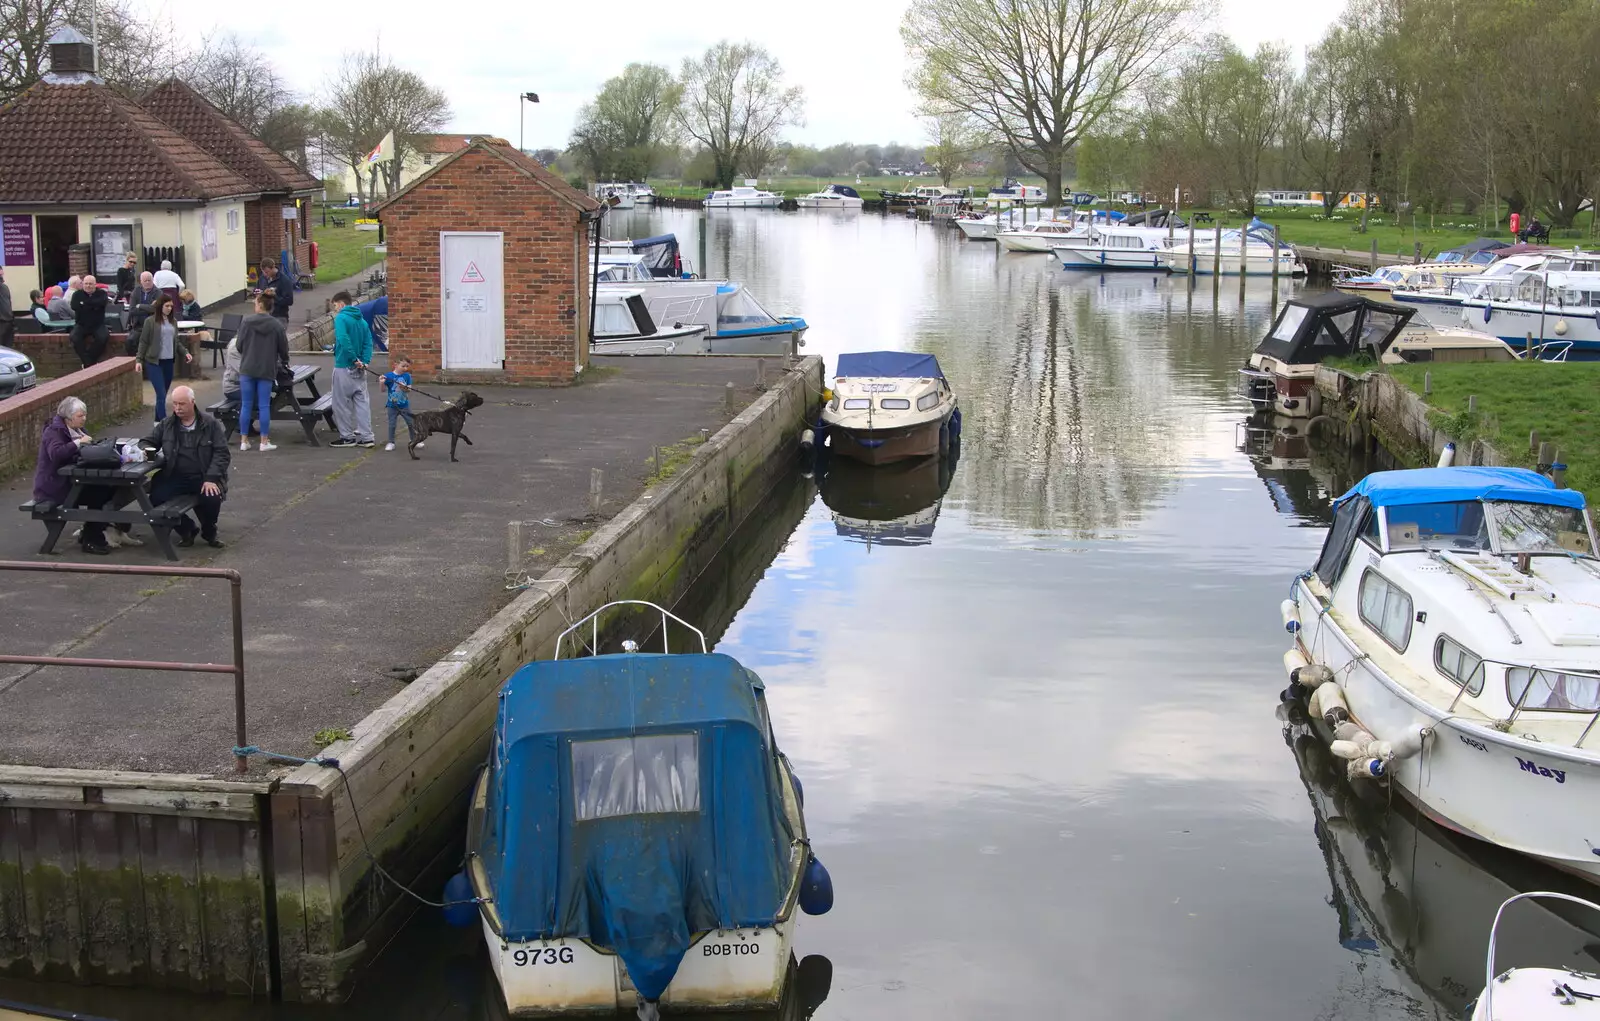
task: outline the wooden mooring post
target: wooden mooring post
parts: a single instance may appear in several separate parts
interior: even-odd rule
[[[1222,226],[1219,220],[1214,227],[1214,240],[1212,274],[1213,278],[1214,304],[1220,292],[1220,276],[1222,240]]]
[[[1273,226],[1273,244],[1272,251],[1273,263],[1271,273],[1271,304],[1269,310],[1269,318],[1275,317],[1279,294],[1279,278],[1280,238],[1278,228]]]
[[[1195,229],[1192,214],[1188,226],[1188,252],[1186,269],[1189,275],[1191,289],[1194,282],[1194,275],[1197,268],[1196,264],[1195,241]]]
[[[1248,222],[1241,225],[1240,234],[1239,265],[1239,300],[1242,305],[1246,296],[1247,261]]]
[[[1371,240],[1369,264],[1371,272],[1375,273],[1378,266],[1378,242],[1376,238]]]

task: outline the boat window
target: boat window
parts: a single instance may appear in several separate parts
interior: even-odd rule
[[[864,410],[870,408],[870,399],[864,398],[845,399],[843,407],[847,410]]]
[[[620,303],[608,302],[596,305],[596,314],[595,332],[600,335],[629,335],[637,332],[635,322],[626,305]]]
[[[1272,339],[1292,343],[1310,309],[1304,306],[1290,304],[1285,306],[1271,334]]]
[[[1434,658],[1436,666],[1441,673],[1459,685],[1465,686],[1471,695],[1481,694],[1484,682],[1484,667],[1481,658],[1450,638],[1442,636],[1436,642]]]
[[[908,410],[910,407],[910,401],[905,398],[885,398],[880,400],[880,407],[886,410]]]
[[[1315,567],[1316,573],[1326,586],[1332,587],[1342,575],[1362,526],[1367,520],[1372,522],[1372,541],[1376,544],[1376,513],[1372,511],[1366,498],[1358,496],[1342,503],[1335,512],[1333,525],[1327,536]]]
[[[747,292],[740,288],[727,295],[721,304],[718,314],[718,329],[752,329],[776,324],[776,320],[761,307]]]
[[[1403,653],[1409,642],[1412,624],[1412,601],[1409,595],[1376,572],[1370,569],[1363,574],[1359,594],[1359,613],[1361,620],[1398,651]]]
[[[1368,310],[1356,345],[1358,350],[1380,345],[1388,335],[1396,329],[1401,317],[1394,313]]]
[[[937,392],[930,392],[919,398],[917,402],[917,406],[919,410],[927,410],[932,408],[938,404],[940,396]]]
[[[1592,552],[1587,525],[1581,509],[1542,504],[1519,503],[1504,501],[1486,501],[1494,523],[1494,532],[1501,553],[1529,552],[1560,553],[1574,552],[1587,554]]]
[[[690,734],[649,735],[571,742],[573,802],[577,822],[628,815],[699,811],[698,736]]]
[[[1337,330],[1340,338],[1350,338],[1357,318],[1360,313],[1359,308],[1330,316],[1330,322]]]
[[[1526,668],[1509,668],[1507,672],[1507,697],[1513,706],[1520,701],[1525,710],[1577,711],[1592,712],[1600,709],[1600,677],[1590,675]]]
[[[1389,550],[1418,549],[1489,550],[1487,527],[1481,504],[1475,500],[1387,507]]]

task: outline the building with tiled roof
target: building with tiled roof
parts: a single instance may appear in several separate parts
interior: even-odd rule
[[[476,141],[483,141],[493,145],[506,146],[511,145],[507,140],[490,135],[476,135],[468,133],[435,133],[416,136],[415,151],[408,151],[400,176],[400,188],[403,189],[451,154],[464,149]],[[355,173],[346,167],[341,178],[348,198],[358,197],[361,192],[356,183]],[[382,183],[380,178],[377,194],[380,199],[384,196]],[[371,192],[370,183],[367,190]]]
[[[174,78],[143,95],[139,104],[262,192],[260,198],[246,203],[244,225],[246,257],[253,268],[264,258],[284,259],[292,250],[294,260],[304,271],[310,264],[312,199],[322,191],[322,184],[234,121],[185,83]],[[292,218],[285,210],[293,208]]]

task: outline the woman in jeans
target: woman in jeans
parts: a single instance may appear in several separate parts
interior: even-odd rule
[[[272,297],[263,292],[255,297],[255,313],[243,318],[236,337],[239,359],[240,409],[239,421],[240,451],[249,450],[248,437],[252,415],[258,413],[260,434],[259,450],[266,452],[277,448],[268,440],[271,400],[279,368],[288,366],[289,353],[286,329],[282,321],[271,316]]]
[[[176,308],[173,299],[162,292],[151,303],[152,312],[141,328],[136,357],[138,366],[150,381],[155,391],[156,407],[155,417],[158,422],[166,418],[166,396],[173,382],[176,357],[180,352],[185,363],[192,361],[192,356],[183,339],[177,332]]]

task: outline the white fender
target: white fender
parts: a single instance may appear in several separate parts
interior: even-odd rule
[[[1389,763],[1394,757],[1394,751],[1391,743],[1383,740],[1373,740],[1366,745],[1365,756],[1376,758]]]
[[[1432,732],[1431,728],[1416,724],[1412,724],[1390,743],[1395,757],[1405,759],[1420,753],[1425,743],[1427,736]]]
[[[1382,761],[1376,758],[1357,758],[1349,761],[1347,768],[1347,775],[1352,779],[1368,779],[1381,778],[1386,775],[1386,769]]]
[[[1285,599],[1280,605],[1280,612],[1286,631],[1291,634],[1298,632],[1301,627],[1297,604],[1291,599]]]
[[[1367,756],[1365,746],[1352,741],[1342,740],[1335,740],[1330,745],[1330,751],[1336,756],[1342,759],[1353,760]]]
[[[1308,690],[1313,690],[1333,680],[1333,671],[1325,665],[1313,663],[1301,670],[1298,680],[1301,685]]]
[[[1374,741],[1374,736],[1368,732],[1358,724],[1352,721],[1344,721],[1334,726],[1334,739],[1352,742],[1364,747]]]
[[[1283,664],[1288,675],[1294,680],[1295,670],[1302,670],[1309,665],[1308,660],[1298,649],[1289,649],[1283,656]]]
[[[1335,713],[1343,718],[1349,718],[1348,706],[1338,683],[1329,682],[1318,686],[1313,693],[1311,709],[1317,715],[1326,718]]]

